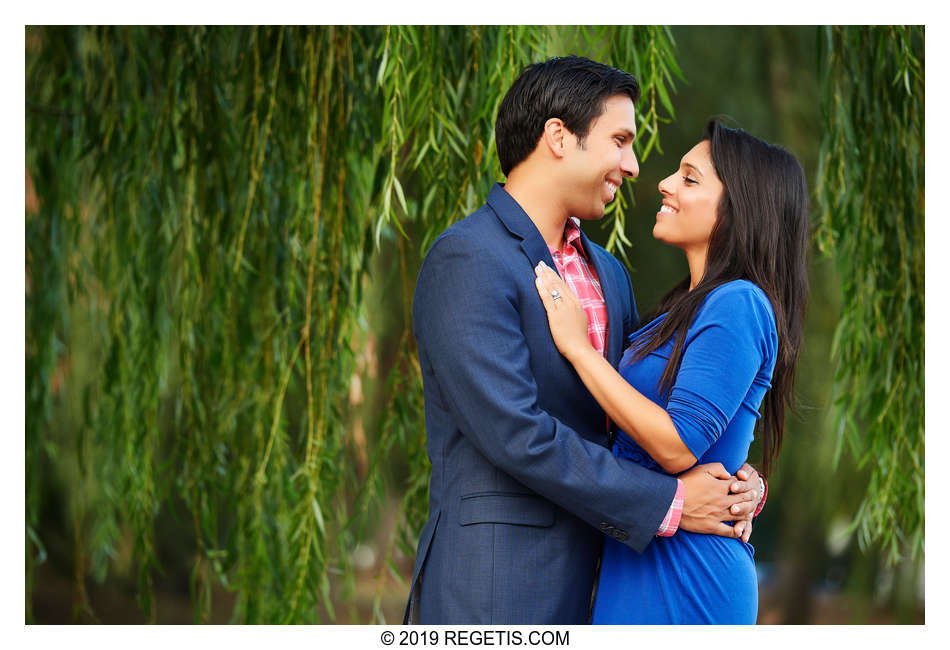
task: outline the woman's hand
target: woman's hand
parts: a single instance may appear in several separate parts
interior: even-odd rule
[[[751,502],[751,508],[744,519],[736,522],[735,527],[739,533],[741,538],[745,542],[749,542],[753,525],[753,515],[764,496],[761,490],[764,484],[755,468],[745,462],[736,473],[736,479],[729,491],[734,494],[751,491],[754,496]],[[731,506],[731,513],[739,514],[746,509],[744,504]]]
[[[680,524],[680,529],[699,533],[714,534],[726,537],[741,538],[747,542],[751,531],[751,514],[754,510],[758,500],[757,491],[748,486],[740,485],[741,492],[734,493],[730,490],[734,485],[736,477],[730,475],[721,463],[715,462],[696,466],[678,476],[684,486],[684,502]],[[735,521],[735,526],[726,525],[724,521]]]
[[[587,317],[579,300],[567,284],[549,267],[542,261],[535,267],[536,279],[536,287],[546,310],[553,339],[559,351],[570,361],[586,351],[593,349],[588,337],[588,324]]]

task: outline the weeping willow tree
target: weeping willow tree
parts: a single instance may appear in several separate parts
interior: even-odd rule
[[[524,64],[557,54],[582,53],[636,73],[644,88],[639,125],[643,157],[658,145],[659,127],[673,115],[669,94],[678,71],[668,29],[615,27],[564,30],[539,27],[108,28],[26,28],[26,169],[35,194],[26,211],[26,520],[27,619],[31,621],[36,569],[51,552],[50,512],[59,498],[73,572],[75,620],[94,620],[86,581],[103,581],[121,565],[136,577],[138,604],[149,620],[156,621],[155,580],[172,561],[187,562],[195,621],[210,621],[214,589],[234,592],[233,622],[310,622],[336,620],[333,589],[353,590],[352,548],[373,527],[392,457],[404,457],[409,473],[400,517],[403,547],[409,552],[424,515],[427,477],[420,379],[408,322],[404,322],[375,437],[367,444],[354,435],[353,385],[367,349],[369,271],[388,252],[386,274],[398,278],[403,314],[411,301],[412,271],[437,233],[478,206],[500,174],[494,150],[493,121],[501,97]],[[162,558],[160,527],[170,519],[188,522],[187,558]],[[622,251],[627,194],[607,221],[611,249]],[[369,447],[366,470],[354,468]]]
[[[838,411],[839,451],[847,443],[860,463],[870,467],[870,483],[854,523],[865,546],[874,543],[884,546],[890,560],[922,554],[924,539],[924,27],[894,27],[826,28],[822,32],[824,125],[817,190],[820,212],[817,240],[821,251],[834,259],[842,281],[843,305],[833,344]]]

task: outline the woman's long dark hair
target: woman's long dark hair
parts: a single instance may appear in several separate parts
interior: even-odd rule
[[[649,318],[668,313],[664,320],[638,337],[633,344],[638,347],[634,359],[643,358],[675,335],[674,349],[659,382],[661,392],[668,393],[674,384],[681,360],[687,331],[704,299],[715,288],[729,281],[744,279],[752,282],[762,289],[770,301],[775,315],[778,338],[778,352],[771,387],[765,397],[764,421],[756,426],[762,433],[764,474],[770,471],[781,447],[785,411],[792,403],[793,379],[802,339],[807,292],[806,252],[809,234],[807,189],[803,170],[795,156],[780,147],[769,144],[743,131],[727,127],[712,119],[706,126],[703,140],[709,140],[714,168],[724,187],[710,239],[704,276],[691,292],[689,275],[664,297]]]

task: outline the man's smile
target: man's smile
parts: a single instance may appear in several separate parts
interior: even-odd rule
[[[610,195],[610,200],[613,200],[621,182],[608,179],[604,181]]]

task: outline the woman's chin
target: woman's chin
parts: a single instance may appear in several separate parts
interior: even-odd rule
[[[662,229],[654,228],[652,235],[655,240],[664,244],[678,248],[682,250],[685,250],[681,243],[670,239],[667,234],[663,233]]]

